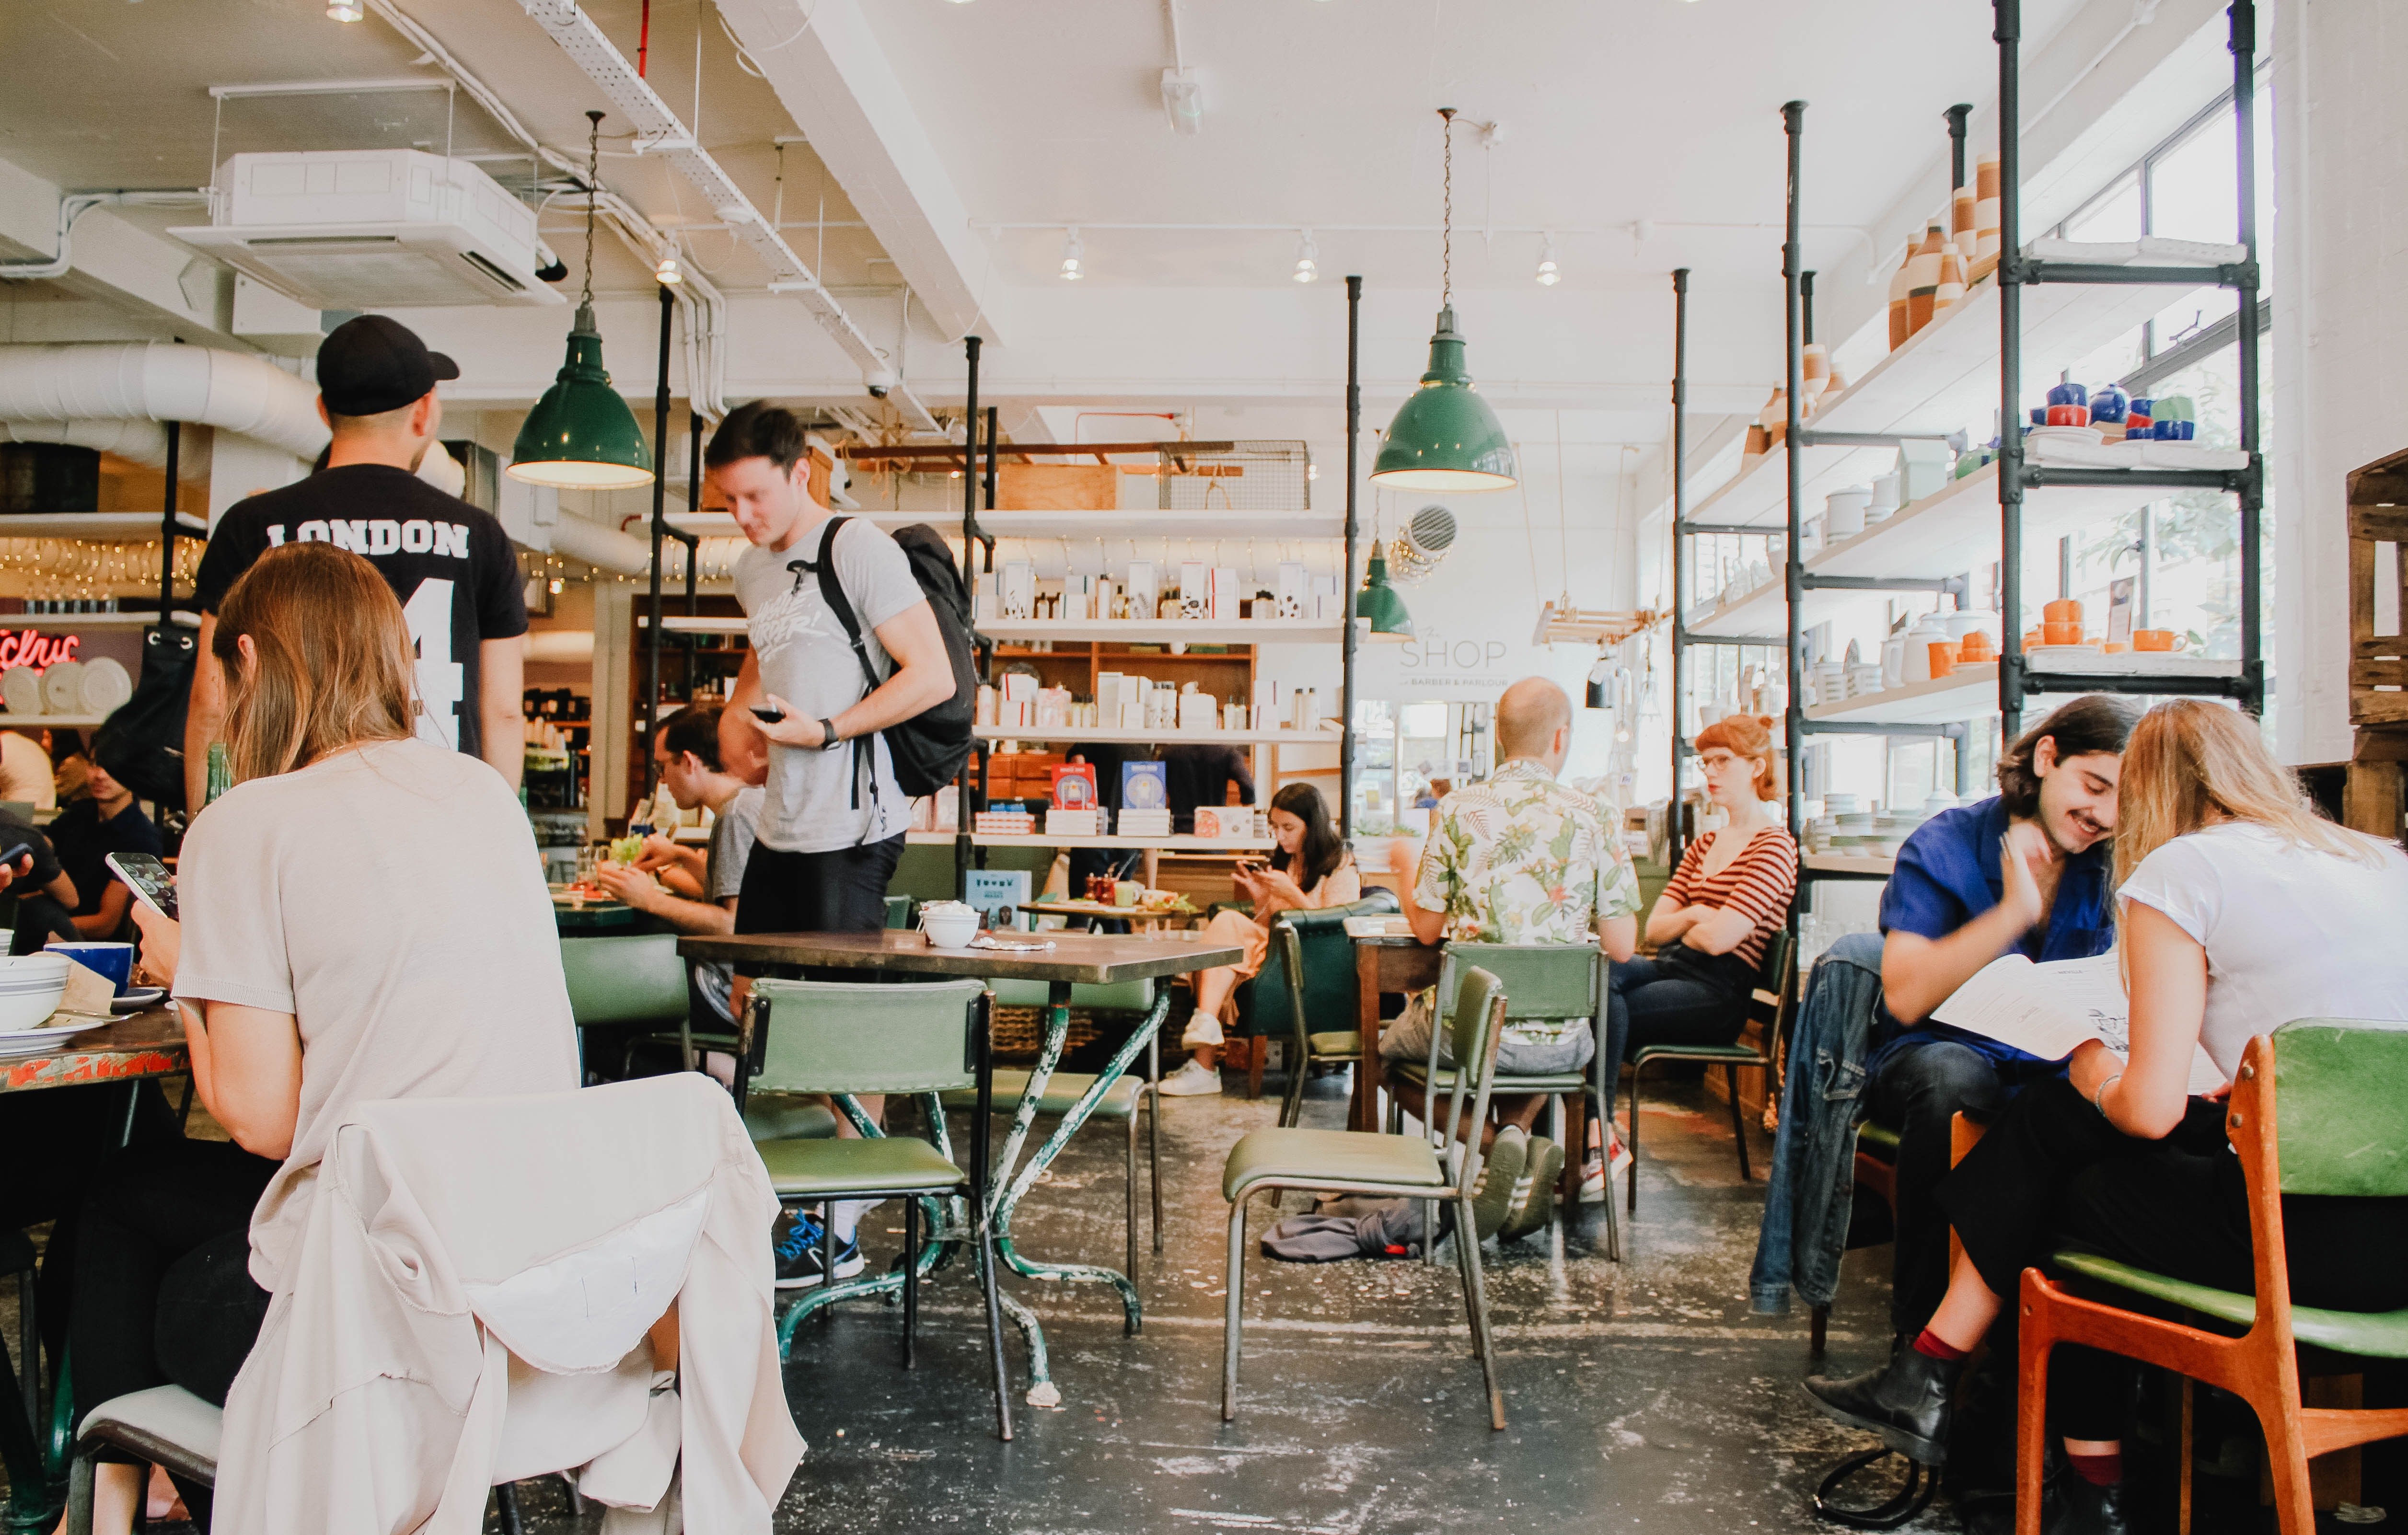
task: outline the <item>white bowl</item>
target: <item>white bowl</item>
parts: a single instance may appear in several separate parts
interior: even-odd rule
[[[42,954],[0,959],[0,1033],[35,1028],[57,1010],[66,983],[69,963],[64,955]]]

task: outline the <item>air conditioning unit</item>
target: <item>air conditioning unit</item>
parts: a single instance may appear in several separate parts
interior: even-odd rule
[[[230,157],[220,176],[210,225],[173,228],[167,233],[304,304],[324,310],[499,304],[561,304],[563,297],[538,278],[537,214],[471,163],[409,150],[244,153]]]

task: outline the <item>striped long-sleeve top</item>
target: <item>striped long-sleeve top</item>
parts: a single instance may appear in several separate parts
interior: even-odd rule
[[[1748,845],[1727,866],[1710,877],[1704,873],[1706,858],[1719,832],[1708,832],[1690,846],[1664,894],[1681,908],[1699,904],[1744,912],[1754,924],[1748,936],[1731,952],[1751,966],[1760,965],[1770,934],[1783,926],[1796,886],[1799,867],[1796,843],[1784,828],[1774,826],[1758,829]]]

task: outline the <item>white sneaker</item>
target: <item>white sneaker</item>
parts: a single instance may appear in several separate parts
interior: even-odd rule
[[[1177,1071],[1167,1075],[1156,1084],[1155,1091],[1164,1096],[1219,1096],[1223,1089],[1218,1070],[1205,1068],[1192,1057]]]
[[[1625,1173],[1633,1163],[1634,1157],[1617,1132],[1609,1131],[1608,1140],[1608,1159],[1612,1174],[1619,1175]]]

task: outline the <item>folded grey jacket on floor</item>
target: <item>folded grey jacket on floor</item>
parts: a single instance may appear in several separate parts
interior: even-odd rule
[[[1868,933],[1844,936],[1820,955],[1790,1043],[1771,1173],[1749,1287],[1752,1312],[1768,1314],[1786,1313],[1792,1289],[1811,1306],[1828,1305],[1836,1292],[1853,1201],[1855,1145],[1862,1110],[1865,1064],[1873,1017],[1881,994],[1882,934]]]

